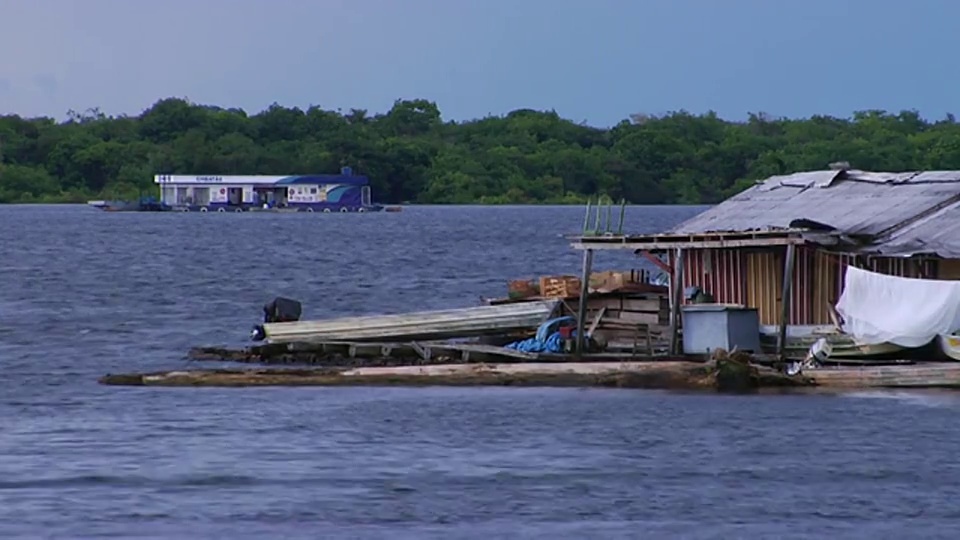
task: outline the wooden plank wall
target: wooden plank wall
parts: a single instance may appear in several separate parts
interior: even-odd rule
[[[609,341],[633,341],[637,334],[636,328],[640,325],[647,325],[654,334],[659,333],[665,336],[669,335],[669,300],[666,294],[646,293],[634,293],[630,294],[614,294],[598,296],[592,296],[588,299],[585,325],[589,326],[603,309],[603,316],[598,327]],[[577,305],[572,302],[568,307],[576,311]]]

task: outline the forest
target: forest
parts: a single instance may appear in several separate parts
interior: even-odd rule
[[[384,203],[474,204],[582,203],[588,197],[604,195],[638,204],[708,204],[717,202],[770,175],[825,168],[832,162],[845,161],[858,169],[891,171],[960,169],[960,126],[951,114],[937,121],[924,120],[918,112],[857,111],[849,118],[818,116],[802,119],[776,118],[759,112],[742,121],[727,121],[714,113],[694,114],[683,111],[662,115],[633,114],[612,128],[602,129],[564,119],[555,112],[524,109],[470,121],[445,121],[436,103],[426,100],[397,100],[388,112],[372,115],[365,110],[333,111],[314,106],[304,110],[275,104],[256,114],[170,98],[158,101],[138,116],[107,116],[98,109],[68,113],[67,120],[0,115],[0,203],[83,202],[92,198],[129,199],[156,194],[154,174],[334,174],[344,165],[370,178],[375,200]]]

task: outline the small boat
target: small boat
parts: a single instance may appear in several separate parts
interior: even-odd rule
[[[170,211],[174,208],[159,202],[152,198],[143,198],[138,201],[117,201],[95,200],[88,201],[87,204],[95,208],[108,212],[142,212],[147,211],[151,212],[162,211]]]

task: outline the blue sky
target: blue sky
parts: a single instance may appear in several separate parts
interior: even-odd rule
[[[635,112],[658,114],[680,109],[696,112],[715,110],[725,118],[742,119],[751,111],[791,117],[819,114],[846,116],[860,109],[917,109],[928,119],[959,111],[958,98],[960,35],[956,30],[960,1],[934,0],[507,0],[0,0],[0,113],[62,117],[68,109],[96,107],[109,114],[137,114],[162,97],[179,96],[197,102],[260,111],[274,101],[288,106],[387,110],[396,98],[422,98],[436,101],[446,119],[463,120],[520,108],[554,109],[564,117],[607,127]]]

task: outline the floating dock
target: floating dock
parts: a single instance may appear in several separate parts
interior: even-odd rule
[[[577,277],[551,276],[535,281],[519,280],[509,283],[509,298],[478,307],[386,315],[300,321],[301,304],[282,297],[264,306],[264,323],[254,326],[254,343],[244,348],[197,347],[186,356],[196,363],[247,364],[226,369],[196,369],[146,373],[108,374],[99,383],[117,386],[410,386],[579,386],[734,392],[792,389],[837,391],[877,388],[920,389],[960,388],[960,361],[928,361],[867,356],[845,335],[810,336],[831,346],[821,349],[803,342],[800,348],[785,347],[785,336],[780,335],[772,351],[753,335],[737,342],[754,346],[741,351],[734,342],[730,354],[716,341],[676,353],[678,335],[670,326],[678,312],[673,293],[629,274],[606,272]],[[689,319],[686,340],[694,343],[696,330],[730,329],[725,323],[711,327]],[[748,330],[761,332],[755,321]],[[829,351],[842,353],[835,359]]]

